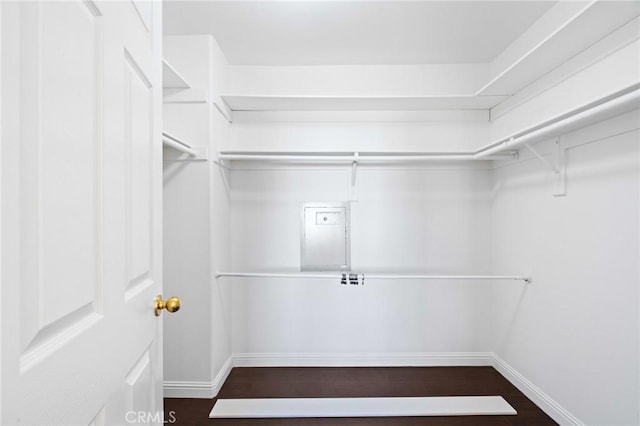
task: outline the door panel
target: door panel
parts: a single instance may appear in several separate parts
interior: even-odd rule
[[[2,424],[162,424],[161,318],[154,315],[153,301],[162,286],[161,261],[161,2],[153,2],[111,1],[72,0],[56,2],[0,2],[2,54],[1,144],[2,220],[2,292],[9,302],[2,308],[0,416]]]
[[[129,414],[129,418],[135,417],[140,418],[139,413],[153,413],[154,403],[152,396],[149,391],[153,382],[153,370],[151,364],[151,360],[150,351],[146,349],[143,353],[141,358],[137,361],[132,369],[126,376],[125,381],[127,386],[126,403],[128,413],[135,413],[135,415]]]
[[[21,100],[24,113],[30,119],[22,121],[22,134],[27,142],[21,148],[21,173],[19,185],[21,216],[21,300],[25,302],[20,313],[22,349],[20,364],[22,371],[42,360],[53,350],[61,345],[72,329],[75,334],[89,331],[90,326],[99,320],[101,309],[101,220],[98,191],[101,184],[101,175],[96,165],[100,163],[101,143],[99,124],[101,100],[99,85],[100,19],[83,2],[61,4],[35,3],[28,6],[31,10],[24,14],[24,30],[34,37],[23,45],[23,69],[29,70],[23,79],[24,95]],[[69,157],[74,159],[74,169],[68,168]]]
[[[152,164],[151,158],[153,145],[151,111],[152,92],[149,81],[133,58],[126,51],[125,85],[125,137],[127,160],[127,180],[125,184],[128,222],[127,231],[127,298],[141,286],[147,286],[153,283],[150,273],[152,252],[151,247],[152,218],[150,192],[152,177]]]

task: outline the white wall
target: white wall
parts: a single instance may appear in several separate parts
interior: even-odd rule
[[[164,380],[171,382],[208,382],[212,380],[210,369],[211,351],[211,333],[208,326],[212,321],[212,313],[207,302],[211,292],[209,285],[210,268],[209,249],[209,193],[208,189],[209,171],[206,163],[171,163],[165,165],[164,194],[164,297],[177,296],[182,299],[182,309],[176,314],[163,314],[164,328]],[[206,323],[205,327],[193,326]]]
[[[214,40],[208,36],[180,36],[164,38],[165,57],[196,89],[206,89],[210,101],[201,103],[169,103],[164,105],[164,128],[172,134],[182,138],[194,147],[207,147],[212,154],[208,161],[175,161],[179,154],[170,148],[165,148],[164,181],[164,250],[165,296],[179,295],[183,304],[181,311],[173,315],[164,315],[164,352],[165,396],[194,396],[211,397],[218,389],[225,372],[225,364],[230,356],[230,319],[225,307],[230,306],[230,292],[227,285],[218,283],[212,279],[212,272],[218,268],[227,269],[229,262],[229,214],[228,197],[218,166],[214,164],[215,154],[228,137],[229,125],[210,100],[215,100],[215,83],[221,75],[219,62],[220,52]]]
[[[221,145],[229,139],[230,125],[215,107],[210,109],[212,137],[210,143],[210,159],[208,163],[210,180],[209,187],[211,196],[210,201],[210,221],[209,238],[211,242],[210,265],[211,274],[208,278],[208,285],[211,290],[210,311],[214,313],[211,324],[211,373],[218,391],[230,367],[228,363],[231,353],[231,283],[226,283],[216,280],[212,273],[218,270],[228,270],[230,266],[230,209],[228,188],[225,182],[228,178],[220,167],[214,161]]]
[[[635,425],[639,424],[639,294],[639,164],[640,118],[637,111],[567,135],[561,139],[567,147],[567,196],[553,198],[550,174],[539,161],[526,154],[521,161],[500,168],[494,173],[492,215],[492,269],[504,273],[529,271],[534,281],[526,287],[495,285],[492,298],[492,348],[501,358],[585,424],[594,425]],[[552,142],[536,146],[545,155],[551,148]]]
[[[367,281],[364,287],[343,286],[333,281],[233,279],[233,356],[246,365],[265,363],[302,363],[311,356],[321,365],[344,362],[346,354],[359,354],[370,360],[354,360],[352,356],[347,363],[359,362],[375,364],[398,354],[410,356],[413,362],[427,354],[487,352],[486,290],[473,282]],[[352,269],[366,271],[425,271],[435,273],[488,273],[489,171],[478,165],[461,164],[433,165],[422,168],[360,166],[358,173],[359,198],[352,205]],[[347,201],[352,170],[342,167],[258,167],[254,164],[234,162],[231,180],[231,249],[233,270],[300,270],[299,216],[301,203],[313,201]],[[326,121],[286,121],[287,113],[264,121],[237,120],[233,125],[227,150],[299,150],[462,151],[474,149],[488,138],[488,123],[482,116],[466,116],[463,122],[455,114],[416,122],[366,122],[335,116]]]
[[[314,354],[412,354],[487,351],[488,289],[475,282],[367,281],[364,286],[343,286],[337,281],[251,279],[233,282],[233,352],[244,357],[286,354],[293,357]],[[371,271],[424,271],[436,273],[489,273],[489,257],[490,171],[457,164],[421,169],[361,167],[358,173],[359,201],[352,203],[352,269]],[[344,168],[306,168],[237,170],[232,173],[231,235],[233,270],[299,270],[300,259],[299,215],[301,203],[311,201],[343,201],[347,199],[350,171]]]
[[[277,96],[366,97],[379,96],[383,97],[456,96],[473,95],[489,78],[489,64],[429,64],[427,65],[369,65],[295,66],[233,66],[229,68],[228,84],[224,95],[245,96]]]
[[[363,151],[437,151],[450,152],[474,150],[488,140],[489,124],[487,120],[461,121],[447,118],[442,120],[423,122],[294,122],[287,123],[275,122],[234,122],[229,144],[226,149],[231,150],[288,151],[346,151],[350,150]]]
[[[178,296],[182,301],[182,309],[174,315],[163,315],[164,327],[164,382],[210,382],[213,378],[210,371],[212,338],[209,327],[194,327],[193,324],[212,324],[212,314],[206,302],[210,297],[211,290],[208,285],[210,273],[209,210],[209,168],[207,162],[173,161],[181,155],[170,148],[164,148],[164,289],[165,297]],[[165,37],[164,42],[164,56],[194,87],[209,89],[209,68],[207,60],[209,45],[208,37]],[[191,145],[200,147],[208,145],[210,137],[209,121],[210,107],[207,103],[191,104],[173,104],[164,104],[164,130],[181,138]]]

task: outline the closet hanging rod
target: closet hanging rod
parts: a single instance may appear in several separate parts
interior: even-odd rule
[[[529,276],[517,275],[437,275],[415,274],[385,274],[373,273],[369,274],[360,272],[356,274],[367,279],[412,279],[435,280],[511,280],[529,282],[532,280]],[[216,272],[215,278],[229,277],[232,278],[246,278],[250,277],[263,278],[282,278],[339,279],[345,274],[353,273],[355,272],[344,271],[346,272],[324,273],[308,273],[304,272],[296,273],[271,273],[249,272]]]
[[[515,159],[515,153],[506,153],[478,158],[472,153],[422,153],[418,154],[408,153],[399,153],[395,155],[373,154],[369,154],[361,152],[345,153],[337,153],[334,155],[328,155],[325,153],[307,153],[303,152],[275,153],[252,153],[230,152],[220,152],[218,156],[219,160],[272,161],[307,161],[341,163],[388,162],[414,162],[437,161],[467,161],[490,160],[498,160]]]
[[[526,143],[533,143],[566,133],[589,124],[604,120],[637,108],[640,103],[640,84],[634,84],[625,89],[568,112],[545,122],[540,123],[512,136],[486,145],[474,151],[454,153],[439,153],[435,152],[417,153],[397,153],[393,154],[358,152],[328,153],[290,152],[245,152],[239,152],[221,151],[218,156],[219,160],[302,161],[311,161],[333,163],[395,162],[453,161],[504,160],[517,158],[517,151]]]
[[[605,97],[586,106],[572,111],[557,118],[533,127],[521,133],[500,141],[489,144],[479,149],[474,156],[478,159],[487,159],[506,150],[517,150],[527,143],[532,143],[564,134],[581,127],[619,115],[637,108],[640,104],[640,85],[636,84],[627,89],[609,96]]]
[[[163,144],[179,151],[195,157],[197,153],[191,146],[183,142],[177,138],[166,132],[163,132]]]

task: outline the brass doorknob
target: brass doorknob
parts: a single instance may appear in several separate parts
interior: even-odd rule
[[[158,295],[155,299],[154,303],[155,315],[159,316],[164,308],[169,312],[173,313],[179,310],[181,306],[181,300],[177,297],[171,297],[163,302],[162,295]]]

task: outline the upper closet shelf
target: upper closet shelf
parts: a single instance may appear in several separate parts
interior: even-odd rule
[[[186,89],[191,88],[191,85],[163,58],[163,89]]]
[[[200,88],[193,88],[191,85],[173,66],[168,63],[166,59],[163,59],[163,103],[204,103],[208,101],[207,90]]]
[[[232,111],[401,111],[434,110],[483,110],[492,108],[508,96],[477,96],[473,95],[397,97],[351,97],[331,96],[327,97],[317,96],[250,96],[222,95],[223,99]]]
[[[551,32],[542,40],[519,55],[512,55],[511,59],[503,64],[502,69],[483,87],[475,95],[510,95],[518,92],[528,85],[562,66],[571,57],[571,61],[584,62],[580,57],[587,49],[602,55],[602,49],[609,50],[615,45],[622,46],[637,38],[638,16],[640,9],[639,2],[624,2],[593,1],[584,3],[576,2],[570,5],[571,8],[579,9],[560,26]]]
[[[456,161],[500,160],[517,158],[517,150],[526,147],[547,167],[555,174],[558,181],[563,181],[563,155],[559,154],[554,164],[550,163],[532,148],[531,144],[559,137],[569,132],[630,111],[637,110],[640,105],[640,82],[579,107],[515,133],[505,136],[474,151],[462,152],[394,152],[390,153],[378,152],[279,152],[222,151],[217,155],[220,160],[334,163],[351,164],[355,167],[364,162],[376,163],[399,162]],[[563,150],[558,141],[558,151]]]

